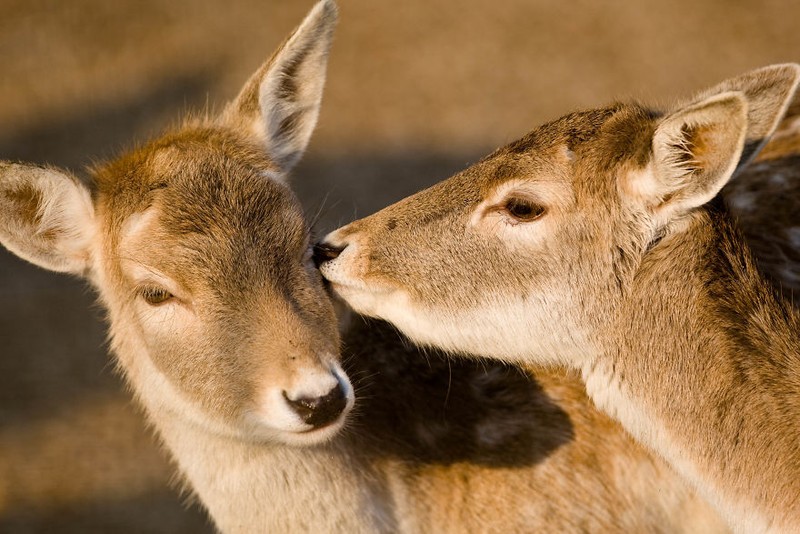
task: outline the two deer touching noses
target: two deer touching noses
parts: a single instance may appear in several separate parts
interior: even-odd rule
[[[784,116],[799,80],[797,65],[771,66],[728,81],[664,113],[630,104],[568,115],[538,129],[448,180],[333,233],[312,250],[308,227],[286,177],[304,151],[317,121],[336,12],[333,0],[322,0],[218,117],[196,120],[91,171],[87,182],[58,169],[0,162],[0,241],[8,250],[45,269],[82,276],[95,288],[109,315],[111,344],[120,368],[189,486],[223,532],[728,532],[800,530],[798,315],[774,281],[797,282],[784,241],[745,228],[755,249],[771,252],[755,259],[718,194],[733,175],[747,190],[732,193],[732,204],[764,189],[776,172],[797,184],[797,130]],[[335,292],[365,317],[341,331],[317,264]],[[414,349],[385,324],[365,316],[389,320],[419,344],[491,359],[448,361],[443,351]],[[747,204],[740,215],[743,226],[770,216]]]
[[[748,164],[768,142],[789,109],[800,79],[800,65],[786,64],[763,68],[724,82],[664,112],[637,105],[619,105],[567,115],[537,129],[449,179],[328,235],[318,249],[322,272],[337,293],[359,313],[389,321],[416,342],[448,351],[485,356],[519,365],[560,365],[579,373],[591,400],[648,449],[666,460],[737,532],[800,532],[800,314],[790,300],[799,264],[787,264],[787,254],[776,255],[789,290],[763,272],[719,193],[732,178],[747,182]],[[794,116],[755,164],[757,180],[772,176],[797,195],[800,128]],[[800,220],[796,212],[782,222],[781,235],[796,234]]]

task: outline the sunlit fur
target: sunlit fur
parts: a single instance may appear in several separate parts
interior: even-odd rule
[[[257,72],[220,118],[194,122],[94,170],[89,188],[60,170],[0,163],[0,243],[42,267],[83,275],[93,283],[108,311],[113,349],[120,367],[186,481],[223,532],[369,532],[473,532],[494,533],[561,532],[724,532],[715,514],[667,465],[632,441],[615,422],[593,408],[576,374],[541,369],[531,374],[493,362],[449,362],[436,352],[421,353],[387,325],[355,318],[343,335],[344,356],[340,361],[337,321],[319,275],[309,263],[308,232],[298,203],[286,185],[286,172],[304,150],[318,112],[327,50],[336,13],[332,2],[322,1],[270,62]],[[326,427],[311,431],[288,409],[281,393],[308,395],[322,394],[338,381],[351,395],[350,379],[359,398],[355,408]]]
[[[764,68],[727,81],[664,112],[633,104],[619,104],[596,110],[570,114],[537,129],[453,177],[327,236],[325,242],[342,252],[320,268],[335,290],[360,312],[391,321],[414,340],[444,349],[533,364],[559,363],[580,370],[592,399],[645,445],[660,454],[718,508],[734,528],[742,532],[800,530],[800,433],[796,422],[800,411],[800,319],[797,312],[762,273],[718,194],[732,176],[747,184],[747,163],[765,143],[783,117],[796,90],[800,67],[789,64]],[[795,205],[787,216],[770,224],[780,232],[760,238],[773,253],[761,260],[779,282],[783,274],[790,288],[796,281],[779,251],[790,250],[798,213]],[[540,202],[544,215],[530,222],[520,222],[503,207],[517,195]],[[759,183],[764,183],[766,169],[796,177],[796,152],[782,152],[783,164],[768,159],[755,162]],[[749,230],[755,240],[767,227]],[[794,145],[780,136],[781,146]]]

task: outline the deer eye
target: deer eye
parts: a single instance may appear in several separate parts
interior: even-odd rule
[[[140,293],[141,297],[149,304],[154,306],[162,304],[173,298],[173,295],[165,289],[157,286],[148,285],[141,288]]]
[[[502,209],[513,218],[520,222],[530,222],[539,218],[545,213],[545,208],[530,200],[518,197],[512,197],[505,202]]]

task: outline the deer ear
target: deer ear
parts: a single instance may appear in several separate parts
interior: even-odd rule
[[[95,227],[93,206],[88,188],[75,177],[54,169],[0,162],[0,243],[13,253],[34,264],[53,271],[83,274],[89,269],[91,256],[91,243]]]
[[[301,24],[262,67],[251,77],[235,100],[230,103],[222,115],[223,123],[245,130],[255,135],[263,144],[274,162],[285,172],[291,169],[298,161],[304,152],[317,122],[325,79],[328,54],[337,17],[337,6],[332,0],[321,0],[312,9]]]
[[[652,162],[645,172],[631,174],[628,190],[635,192],[636,198],[664,224],[675,216],[702,205],[712,199],[731,177],[741,157],[747,130],[748,105],[744,95],[738,91],[716,95],[678,110],[662,119],[658,124],[652,139]]]
[[[713,96],[728,92],[742,92],[748,104],[747,130],[743,152],[737,167],[740,168],[750,161],[764,146],[784,116],[795,95],[800,79],[800,65],[789,63],[764,67],[727,80],[701,93],[694,101],[698,102]]]

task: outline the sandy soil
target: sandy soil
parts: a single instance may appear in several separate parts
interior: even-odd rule
[[[649,2],[506,0],[405,0],[398,2],[340,0],[341,14],[323,112],[313,145],[294,182],[310,213],[322,208],[319,232],[376,209],[456,171],[489,150],[514,139],[538,123],[571,110],[629,98],[662,103],[748,69],[775,62],[800,60],[799,4],[770,0]],[[209,0],[2,0],[0,8],[0,159],[53,163],[76,170],[160,131],[190,109],[218,109],[304,15],[311,2],[264,0],[213,1]],[[121,383],[105,350],[102,312],[93,306],[93,295],[80,282],[38,270],[0,251],[0,532],[199,532],[211,530],[198,507],[187,508],[167,485],[171,470]]]

